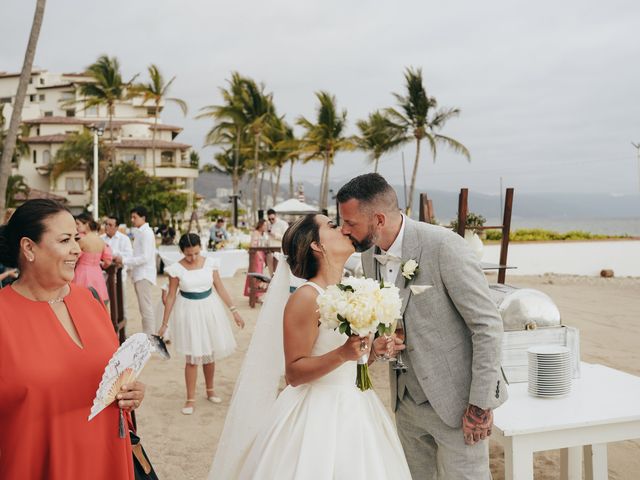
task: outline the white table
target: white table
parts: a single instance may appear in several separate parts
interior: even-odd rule
[[[222,278],[229,278],[234,276],[238,269],[248,269],[249,258],[247,250],[241,249],[234,249],[230,250],[222,250],[211,252],[202,250],[202,254],[220,260],[220,265],[219,273]],[[183,255],[177,246],[162,246],[158,248],[158,255],[166,267],[176,262],[183,258]]]
[[[494,434],[490,437],[504,446],[506,480],[533,480],[533,452],[555,449],[561,449],[561,479],[582,480],[582,455],[584,450],[585,479],[590,480],[608,479],[607,462],[607,443],[640,438],[640,378],[605,366],[581,363],[581,379],[574,379],[571,394],[565,398],[555,399],[536,398],[527,394],[527,383],[512,384],[508,388],[509,400],[494,412]]]

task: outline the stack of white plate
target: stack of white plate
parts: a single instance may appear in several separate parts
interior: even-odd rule
[[[571,353],[569,348],[563,346],[549,345],[543,346],[536,346],[528,348],[528,392],[533,396],[550,398],[566,396],[570,393],[572,372],[571,369]]]

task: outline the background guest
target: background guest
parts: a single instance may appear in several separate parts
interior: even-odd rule
[[[134,286],[142,319],[142,325],[144,333],[155,333],[155,324],[153,298],[153,288],[156,284],[156,251],[155,236],[153,231],[147,222],[148,211],[140,205],[131,210],[131,222],[136,229],[134,233],[133,253],[118,256],[116,260],[131,270],[131,276]]]
[[[77,228],[73,217],[64,206],[51,200],[29,200],[18,208],[7,225],[0,227],[0,262],[12,268],[20,268],[20,276],[11,286],[0,290],[0,362],[2,370],[0,385],[0,479],[67,479],[96,478],[96,471],[103,478],[134,480],[130,439],[118,437],[119,407],[128,411],[138,407],[144,396],[144,387],[139,381],[123,387],[118,399],[88,423],[87,416],[105,367],[118,346],[118,341],[106,309],[101,307],[87,288],[71,283],[81,250],[77,242]]]
[[[279,218],[276,213],[272,208],[267,211],[267,218],[269,222],[268,227],[269,237],[271,244],[275,246],[279,246],[285,233],[289,226],[289,224],[284,220]]]
[[[75,217],[77,229],[80,238],[78,242],[81,248],[82,252],[77,263],[73,283],[87,287],[92,287],[96,290],[103,302],[107,303],[109,300],[108,293],[103,273],[103,269],[109,267],[112,261],[112,255],[111,250],[107,244],[102,240],[98,234],[98,226],[91,215],[86,212]]]
[[[263,218],[257,222],[255,229],[251,233],[251,240],[250,247],[256,247],[263,246],[264,236],[267,231],[267,223]],[[264,273],[264,268],[266,264],[266,253],[263,251],[257,251],[252,254],[254,257],[253,264],[250,273]],[[251,278],[247,276],[244,289],[244,296],[249,297],[250,284]],[[259,293],[257,298],[260,298],[264,293]],[[257,282],[259,280],[253,280]]]
[[[228,240],[229,236],[227,231],[224,226],[224,218],[218,218],[216,222],[210,229],[209,248],[215,248],[217,243],[218,244]]]
[[[104,242],[110,247],[114,258],[121,258],[125,256],[131,256],[133,252],[132,243],[128,236],[119,230],[120,219],[113,215],[109,215],[105,218],[104,225],[105,233],[101,237]],[[126,284],[127,274],[127,269],[123,267],[121,271],[122,289],[123,315],[127,320]],[[121,261],[118,266],[122,266]]]

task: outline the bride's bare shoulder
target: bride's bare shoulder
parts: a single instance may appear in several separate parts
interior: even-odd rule
[[[301,286],[290,296],[285,309],[285,316],[297,318],[303,318],[307,319],[312,318],[317,318],[318,315],[317,310],[318,309],[316,301],[318,293],[312,286]]]

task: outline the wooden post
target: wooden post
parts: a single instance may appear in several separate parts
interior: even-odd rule
[[[508,252],[510,228],[514,192],[514,188],[507,188],[506,192],[505,205],[503,216],[502,229],[502,238],[501,243],[498,279],[498,283],[503,284],[505,283],[507,258]]]
[[[457,233],[464,238],[468,208],[468,188],[462,188],[459,195],[458,216],[458,222]]]
[[[427,201],[427,214],[428,222],[431,223],[435,223],[435,214],[432,201],[433,200],[429,199]]]
[[[126,335],[125,331],[126,323],[124,316],[123,289],[122,274],[122,268],[112,264],[106,269],[107,277],[106,281],[109,298],[109,307],[111,320],[115,331],[121,344],[126,340]]]
[[[419,202],[419,221],[429,223],[430,219],[428,215],[428,198],[426,193],[420,193]]]

